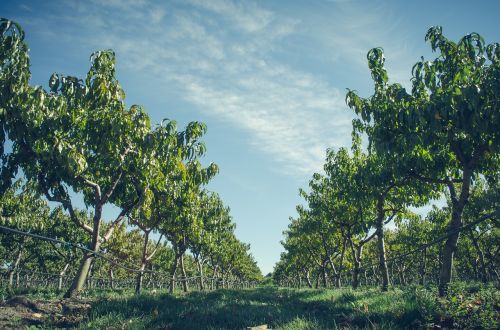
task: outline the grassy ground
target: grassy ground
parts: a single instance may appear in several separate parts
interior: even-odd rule
[[[441,300],[435,296],[435,288],[412,287],[403,289],[393,288],[388,292],[382,293],[376,288],[353,291],[349,289],[332,290],[284,289],[269,286],[246,290],[221,290],[210,292],[169,295],[165,293],[147,293],[136,297],[130,292],[90,292],[86,298],[91,307],[87,315],[71,326],[83,329],[238,329],[265,324],[274,329],[354,329],[451,328],[494,329],[498,328],[500,308],[500,294],[498,288],[478,285],[459,285],[454,286],[449,297]],[[46,298],[57,300],[59,296],[44,291],[27,295],[33,299],[42,295]],[[50,322],[45,321],[44,326],[50,326]]]

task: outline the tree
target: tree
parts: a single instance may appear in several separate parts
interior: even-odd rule
[[[36,190],[35,186],[32,181],[25,184],[22,180],[17,180],[12,186],[5,190],[4,194],[0,197],[0,224],[12,228],[23,231],[27,229],[31,229],[39,231],[48,225],[49,209],[46,202],[42,200]],[[8,273],[9,281],[9,286],[13,286],[14,276],[18,271],[25,258],[26,260],[27,245],[33,243],[30,237],[15,235],[11,233],[3,233],[0,237],[2,245],[7,248],[5,259],[9,267]]]
[[[441,27],[433,27],[427,32],[426,40],[430,42],[433,51],[439,50],[440,56],[432,61],[421,60],[413,68],[412,90],[410,94],[399,84],[388,84],[388,76],[384,66],[383,52],[381,48],[372,49],[368,54],[368,62],[375,85],[375,93],[365,100],[352,91],[347,92],[346,102],[361,118],[364,129],[377,152],[397,155],[400,163],[411,165],[409,173],[415,178],[424,182],[447,187],[452,201],[452,216],[447,229],[449,236],[444,247],[440,277],[440,294],[444,295],[451,280],[453,258],[462,225],[462,214],[469,198],[471,182],[483,173],[491,183],[497,184],[499,161],[500,124],[498,107],[500,88],[500,47],[497,42],[486,46],[482,37],[476,33],[467,34],[457,44],[443,36]]]
[[[9,135],[14,131],[22,129],[12,117],[12,113],[16,113],[18,109],[17,105],[27,100],[33,91],[26,88],[31,77],[29,70],[30,63],[28,53],[28,47],[24,41],[24,32],[20,25],[4,18],[0,18],[0,163],[0,193],[4,193],[10,186],[18,170],[18,160],[14,155],[6,153],[5,144]]]
[[[364,174],[367,162],[367,155],[362,152],[360,146],[359,136],[353,132],[352,156],[347,149],[341,148],[336,152],[331,149],[327,151],[326,161],[324,167],[328,180],[330,188],[329,201],[330,208],[335,208],[336,217],[332,219],[342,228],[343,235],[349,245],[351,249],[354,266],[352,273],[352,285],[355,290],[359,284],[359,274],[361,267],[363,249],[364,245],[373,239],[377,233],[376,231],[369,233],[375,222],[376,206],[376,201],[370,193],[372,187]]]
[[[53,74],[49,80],[49,93],[37,86],[29,86],[29,60],[22,33],[14,33],[21,28],[16,25],[10,25],[6,28],[12,30],[11,36],[2,39],[2,47],[10,51],[3,51],[2,63],[7,63],[2,70],[4,89],[0,106],[4,111],[6,131],[13,144],[13,158],[23,169],[28,178],[37,180],[42,191],[48,200],[60,203],[69,214],[74,223],[85,230],[92,238],[89,248],[93,251],[85,254],[78,273],[66,296],[74,296],[81,290],[94,256],[93,252],[98,252],[101,244],[110,239],[114,230],[134,208],[152,198],[151,185],[156,184],[162,172],[166,175],[183,159],[192,158],[195,153],[204,151],[204,146],[197,144],[197,138],[203,134],[206,128],[203,124],[190,123],[184,132],[175,132],[175,121],[151,131],[149,118],[141,107],[135,105],[126,110],[124,103],[125,94],[115,77],[115,57],[112,51],[95,52],[91,57],[92,64],[85,81],[73,77]],[[74,193],[81,193],[85,204],[93,209],[93,220],[89,225],[77,217],[73,204]],[[112,203],[122,210],[102,233],[102,209],[106,203]],[[20,80],[12,79],[20,75],[27,78]],[[12,37],[19,35],[15,43],[11,42]]]
[[[115,54],[111,51],[96,52],[91,57],[92,64],[84,82],[75,77],[53,74],[49,82],[50,92],[28,84],[30,75],[27,48],[20,33],[15,42],[11,41],[15,33],[11,31],[11,36],[2,38],[2,54],[2,95],[0,107],[4,112],[4,128],[13,144],[12,158],[23,170],[28,179],[37,180],[42,191],[49,201],[60,203],[69,214],[73,222],[87,232],[91,237],[89,248],[93,251],[85,254],[73,283],[66,296],[75,296],[82,288],[94,257],[93,252],[98,252],[101,244],[109,239],[115,229],[143,198],[149,197],[147,183],[155,164],[148,151],[152,134],[148,116],[140,106],[125,107],[124,100],[125,94],[115,77]],[[90,224],[77,217],[73,204],[74,193],[80,193],[85,205],[93,208],[93,218]],[[121,211],[106,229],[102,232],[102,208],[109,202],[119,207]],[[2,27],[10,25],[4,19]]]
[[[171,292],[174,288],[175,276],[179,265],[184,276],[183,286],[183,290],[188,291],[184,261],[184,255],[190,245],[191,240],[197,236],[203,225],[200,215],[200,186],[207,183],[218,172],[218,168],[214,163],[205,168],[202,167],[198,160],[194,159],[185,164],[181,163],[178,172],[182,179],[177,181],[173,186],[166,186],[161,190],[156,191],[154,195],[155,198],[152,213],[156,219],[161,219],[158,223],[160,233],[166,237],[172,245],[176,256],[171,271]]]
[[[189,243],[189,247],[198,268],[200,290],[205,289],[204,274],[204,268],[215,248],[214,244],[217,236],[233,230],[234,226],[231,222],[230,212],[229,208],[225,207],[218,194],[203,191],[200,195],[200,202],[199,215],[202,221],[202,224],[196,235],[192,237]]]

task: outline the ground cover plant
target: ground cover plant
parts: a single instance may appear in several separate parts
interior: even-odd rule
[[[438,328],[457,329],[494,329],[498,327],[500,308],[498,304],[500,293],[498,288],[477,283],[473,284],[454,283],[447,297],[438,297],[434,287],[413,286],[400,288],[395,287],[382,294],[376,287],[354,290],[350,288],[332,289],[307,289],[280,288],[273,286],[263,286],[253,289],[236,290],[224,289],[208,292],[192,292],[187,294],[180,291],[173,294],[166,292],[145,292],[137,296],[132,289],[123,291],[96,290],[89,292],[78,304],[68,305],[62,299],[62,291],[58,292],[43,290],[19,291],[31,302],[37,305],[38,313],[46,313],[40,318],[30,319],[25,312],[30,307],[24,306],[11,316],[10,325],[36,325],[41,328],[68,327],[83,329],[241,329],[264,324],[273,329],[430,329]],[[58,310],[57,305],[65,306]]]

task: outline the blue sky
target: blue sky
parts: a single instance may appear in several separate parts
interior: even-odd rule
[[[176,119],[181,127],[191,120],[201,120],[208,124],[206,162],[215,161],[222,171],[208,188],[219,193],[232,210],[238,238],[251,244],[251,250],[264,273],[270,272],[282,249],[279,242],[291,216],[295,216],[295,206],[302,202],[298,196],[298,187],[305,187],[313,172],[321,172],[326,147],[349,147],[352,115],[344,101],[346,88],[356,89],[363,95],[370,96],[372,85],[366,63],[366,53],[371,47],[384,47],[391,80],[408,85],[412,65],[422,56],[429,58],[433,55],[424,40],[425,33],[431,25],[442,25],[445,35],[455,40],[470,32],[478,32],[489,42],[500,42],[499,1],[358,1],[354,0],[266,1],[197,0],[161,1],[129,0],[47,1],[3,0],[0,4],[0,15],[17,21],[24,27],[31,52],[33,83],[46,86],[51,73],[56,72],[84,77],[89,67],[89,56],[93,51],[110,48],[116,51],[118,77],[127,95],[127,105],[142,104],[156,123],[165,118]],[[107,213],[110,217],[114,210],[109,208]]]

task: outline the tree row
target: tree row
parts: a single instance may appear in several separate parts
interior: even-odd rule
[[[55,73],[49,79],[48,89],[30,85],[30,59],[22,28],[16,23],[6,19],[0,19],[0,140],[2,223],[20,228],[39,230],[48,236],[55,235],[65,241],[84,244],[88,251],[54,256],[54,270],[58,272],[75,267],[74,278],[66,296],[75,296],[83,289],[88,275],[101,271],[119,272],[109,264],[98,271],[96,254],[103,251],[134,263],[139,270],[136,287],[140,291],[144,275],[164,251],[164,266],[168,266],[174,285],[173,276],[179,272],[187,278],[186,253],[192,254],[189,259],[201,276],[207,272],[226,281],[230,278],[255,279],[261,275],[247,245],[236,239],[231,216],[218,195],[203,188],[218,173],[218,167],[213,163],[204,168],[200,160],[207,149],[201,139],[207,130],[205,124],[191,121],[184,130],[178,130],[175,120],[164,120],[158,125],[152,125],[146,111],[139,105],[125,106],[125,94],[116,77],[114,51],[97,51],[90,57],[91,65],[85,79]],[[23,259],[12,256],[35,255],[42,260],[37,266],[49,267],[36,249],[43,244],[30,239],[2,235],[2,239],[19,241],[2,245],[6,258],[3,264],[13,270]],[[109,204],[118,209],[116,218],[103,220],[103,210]],[[130,232],[124,229],[125,222],[137,229]],[[85,211],[74,205],[85,205]],[[22,177],[26,184],[15,181]],[[60,250],[56,245],[47,249]]]
[[[355,288],[362,284],[378,284],[386,291],[391,281],[401,283],[433,281],[439,285],[439,294],[445,295],[454,271],[460,279],[498,280],[499,191],[500,101],[500,46],[497,42],[487,45],[478,33],[470,33],[455,43],[444,36],[441,27],[431,27],[424,38],[439,55],[432,61],[422,59],[412,67],[411,91],[407,91],[401,84],[389,82],[382,48],[369,50],[367,58],[374,84],[374,94],[364,99],[352,90],[347,90],[346,103],[358,116],[353,122],[351,149],[328,150],[323,174],[314,174],[308,192],[300,190],[307,204],[297,207],[298,217],[292,218],[283,243],[285,250],[273,274],[277,281],[297,284],[303,281],[312,286],[310,277],[315,275],[325,286],[330,278],[339,287],[343,277]],[[442,209],[429,207],[438,199],[447,201]]]

